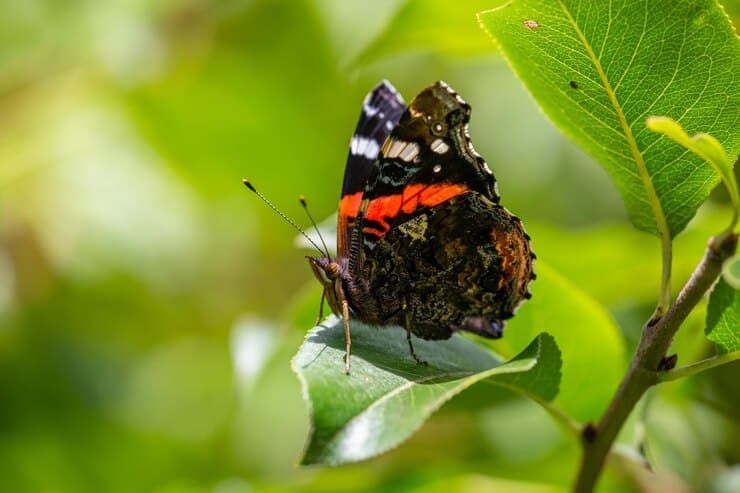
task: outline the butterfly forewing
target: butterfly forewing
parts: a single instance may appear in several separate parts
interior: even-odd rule
[[[365,98],[357,126],[351,140],[349,154],[347,159],[339,209],[337,240],[337,250],[340,257],[348,255],[355,220],[368,177],[377,160],[382,145],[398,122],[405,108],[405,104],[401,96],[389,82],[383,80]]]
[[[499,202],[495,179],[487,164],[473,148],[467,129],[470,116],[470,106],[446,84],[440,81],[426,88],[412,101],[383,145],[378,160],[378,165],[371,168],[360,203],[360,213],[362,220],[362,249],[372,249],[377,241],[393,227],[405,222],[425,209],[436,206],[459,195],[470,192],[476,192],[493,203]]]

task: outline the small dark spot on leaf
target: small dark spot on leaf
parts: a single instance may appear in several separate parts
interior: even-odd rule
[[[579,86],[577,82],[573,80],[570,80],[569,83],[570,87],[574,89],[579,89]]]
[[[523,22],[523,26],[529,29],[535,29],[539,27],[540,27],[540,25],[537,21],[533,20],[524,20]]]

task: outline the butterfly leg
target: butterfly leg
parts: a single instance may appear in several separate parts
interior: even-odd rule
[[[349,320],[349,315],[348,300],[342,300],[342,311],[344,326],[346,345],[345,373],[348,375],[350,374],[350,356],[351,340]]]
[[[411,336],[410,322],[408,312],[405,301],[404,300],[405,323],[407,339],[408,344],[410,352],[415,361],[420,364],[424,366],[428,366],[427,362],[419,358],[415,352],[412,341]]]
[[[322,292],[322,296],[321,297],[319,313],[316,321],[314,325],[318,325],[322,319],[323,317],[323,311],[326,292],[325,288]]]
[[[415,352],[412,342],[410,329],[407,327],[406,332],[407,330],[407,340],[412,357],[414,358],[416,362],[424,366],[428,366],[428,363],[424,360],[420,359]]]

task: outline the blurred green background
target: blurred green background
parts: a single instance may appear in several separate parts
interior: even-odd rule
[[[497,406],[477,407],[475,394],[455,400],[401,448],[368,463],[333,469],[294,467],[308,429],[308,414],[288,363],[317,313],[320,290],[295,242],[295,232],[242,187],[245,176],[299,223],[308,224],[295,197],[304,193],[316,217],[329,217],[335,212],[349,140],[365,93],[386,77],[409,99],[432,81],[445,79],[474,107],[470,134],[497,176],[504,204],[524,219],[540,257],[609,309],[624,329],[629,356],[642,322],[653,308],[659,280],[659,242],[630,228],[617,192],[601,168],[568,141],[544,118],[478,25],[473,13],[503,2],[296,0],[113,0],[103,1],[4,0],[0,17],[0,491],[58,492],[441,491],[560,491],[575,473],[579,449],[533,404],[491,387]],[[738,480],[740,425],[737,364],[661,388],[650,396],[649,442],[658,475],[650,479],[629,464],[614,463],[603,486],[605,491],[654,491],[649,484],[716,492]],[[700,258],[707,238],[728,220],[726,199],[719,191],[677,242],[675,289]],[[703,314],[697,313],[675,343],[684,363],[712,353],[703,336]],[[725,6],[737,22],[739,2],[726,0]]]

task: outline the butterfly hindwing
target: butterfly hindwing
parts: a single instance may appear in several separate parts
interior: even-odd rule
[[[351,236],[359,206],[369,174],[377,159],[381,147],[399,120],[405,108],[405,104],[401,96],[389,82],[383,80],[366,96],[358,122],[350,143],[350,148],[345,171],[339,209],[337,240],[337,249],[340,256],[348,255]]]
[[[413,217],[392,228],[376,242],[372,250],[368,250],[358,277],[365,280],[378,306],[376,323],[380,325],[395,324],[405,326],[414,334],[425,339],[447,339],[456,330],[466,330],[488,338],[500,338],[505,320],[512,316],[522,301],[530,297],[528,286],[534,277],[533,268],[534,259],[529,240],[520,220],[502,206],[494,204],[477,192],[461,194],[435,206],[419,208]]]

